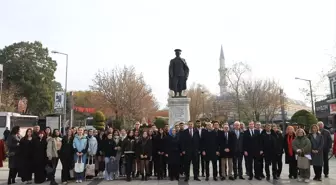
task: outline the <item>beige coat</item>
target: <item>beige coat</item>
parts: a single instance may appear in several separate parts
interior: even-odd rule
[[[56,143],[56,138],[48,137],[47,140],[47,151],[46,151],[48,159],[51,160],[52,158],[56,158],[58,157],[58,153]]]

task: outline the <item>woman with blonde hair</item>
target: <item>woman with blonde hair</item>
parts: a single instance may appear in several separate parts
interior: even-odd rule
[[[311,150],[312,156],[312,163],[315,175],[314,179],[312,180],[321,181],[322,168],[323,164],[323,156],[324,140],[323,135],[319,132],[319,128],[318,125],[315,124],[311,126],[309,138],[311,142],[311,144],[312,152]]]
[[[301,182],[303,181],[307,183],[309,182],[310,174],[310,163],[309,156],[311,153],[311,143],[307,136],[306,135],[305,131],[301,128],[299,128],[296,132],[296,137],[292,144],[293,146],[293,151],[294,149],[296,156],[297,154],[297,161],[299,172],[299,176],[298,181]]]

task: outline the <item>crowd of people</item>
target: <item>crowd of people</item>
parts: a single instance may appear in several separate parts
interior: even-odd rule
[[[288,126],[284,135],[276,124],[267,124],[263,126],[258,122],[251,121],[245,129],[245,124],[236,121],[231,128],[229,124],[220,125],[218,121],[207,122],[203,128],[201,121],[191,122],[190,120],[187,124],[181,123],[172,128],[167,125],[163,128],[156,128],[156,126],[141,128],[139,122],[135,123],[134,129],[129,130],[109,128],[102,130],[86,130],[80,127],[69,128],[63,136],[58,129],[51,130],[48,126],[43,132],[39,126],[27,130],[25,136],[21,137],[19,126],[13,127],[5,139],[8,152],[9,166],[8,184],[14,184],[17,176],[27,184],[31,184],[34,175],[34,182],[39,184],[49,180],[51,185],[57,185],[55,178],[56,167],[60,161],[62,165],[61,180],[64,185],[73,179],[79,184],[87,178],[101,178],[109,181],[124,178],[128,181],[139,178],[144,181],[153,178],[160,180],[168,177],[171,181],[178,180],[183,176],[185,181],[189,181],[190,175],[190,166],[192,162],[193,179],[199,182],[202,175],[207,182],[211,176],[214,181],[244,179],[245,173],[249,180],[255,179],[262,180],[278,179],[281,175],[283,168],[283,155],[285,155],[285,163],[289,164],[289,178],[304,182],[309,182],[310,176],[310,166],[313,165],[314,175],[313,180],[322,181],[322,168],[326,179],[329,173],[328,155],[332,145],[332,141],[329,131],[324,129],[323,123],[319,122],[311,127],[308,134],[304,129]],[[210,176],[210,166],[213,170]]]

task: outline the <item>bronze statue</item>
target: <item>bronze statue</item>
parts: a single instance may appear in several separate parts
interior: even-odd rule
[[[179,49],[174,49],[176,57],[170,61],[169,70],[169,89],[173,91],[174,91],[174,97],[177,97],[177,92],[179,97],[182,97],[182,91],[185,90],[186,90],[187,85],[187,81],[189,74],[189,69],[185,59],[184,59],[180,57],[181,53],[181,50]]]

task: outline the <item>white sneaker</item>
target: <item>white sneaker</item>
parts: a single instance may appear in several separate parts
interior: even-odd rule
[[[299,177],[298,177],[297,181],[299,182],[303,182],[303,179]]]
[[[76,180],[76,183],[79,183],[79,180]]]
[[[79,180],[79,183],[82,183],[82,180]]]
[[[305,179],[304,181],[305,183],[309,183],[311,181],[309,179]]]

